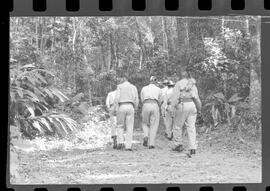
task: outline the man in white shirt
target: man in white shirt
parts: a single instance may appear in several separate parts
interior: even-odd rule
[[[161,108],[162,116],[164,121],[165,129],[166,127],[165,137],[170,140],[172,140],[173,136],[172,130],[173,128],[173,121],[174,117],[171,112],[168,111],[168,107],[170,104],[169,99],[172,95],[173,92],[174,82],[170,80],[168,83],[168,88],[166,92],[164,94],[162,98],[162,104]]]
[[[157,81],[156,77],[152,76],[150,79],[150,84],[142,88],[141,93],[141,100],[143,104],[142,111],[142,126],[144,134],[144,137],[143,146],[149,146],[149,148],[150,149],[154,149],[155,147],[155,139],[157,131],[159,124],[160,113],[159,112],[159,105],[161,101],[162,93],[161,89],[155,85],[156,81]],[[148,144],[148,136],[149,138],[149,145]]]
[[[113,140],[113,148],[115,149],[117,148],[117,144],[116,127],[116,111],[115,102],[116,90],[109,92],[106,99],[106,106],[109,112],[110,117],[111,129],[111,137]]]

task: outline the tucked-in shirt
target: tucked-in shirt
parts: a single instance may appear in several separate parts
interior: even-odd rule
[[[112,91],[108,93],[106,100],[106,105],[109,110],[114,104],[115,102],[116,93],[116,90],[114,91]]]
[[[153,84],[150,84],[142,88],[141,93],[141,101],[144,102],[144,100],[149,99],[157,100],[155,101],[161,102],[162,94],[162,92],[160,88]]]
[[[126,102],[130,102],[134,104],[135,108],[139,107],[138,106],[139,101],[137,88],[133,85],[127,81],[126,81],[123,83],[118,85],[117,88],[116,93],[116,97],[115,101],[117,105],[120,103]]]
[[[162,105],[161,110],[163,115],[164,115],[166,110],[167,110],[168,105],[168,101],[172,95],[173,91],[173,88],[168,88],[166,92],[164,94],[162,98]]]
[[[171,105],[174,106],[178,104],[180,96],[186,98],[192,98],[199,99],[198,92],[196,85],[195,86],[196,81],[192,78],[193,79],[183,79],[177,82],[173,90],[172,95],[169,99],[170,99]]]
[[[163,97],[163,103],[167,105],[168,103],[169,98],[172,96],[173,92],[173,88],[168,88],[168,89],[165,93]]]
[[[166,87],[165,87],[161,89],[162,95],[162,99],[161,97],[163,103],[163,98],[165,95],[168,89],[167,85]]]

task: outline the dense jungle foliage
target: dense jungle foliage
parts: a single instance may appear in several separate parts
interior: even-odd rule
[[[130,81],[136,85],[139,91],[147,84],[151,75],[155,75],[161,80],[169,78],[175,81],[179,79],[180,70],[187,67],[192,70],[192,75],[196,80],[203,106],[202,114],[198,119],[198,124],[205,126],[207,131],[215,129],[221,124],[227,124],[232,130],[254,132],[261,129],[261,84],[260,17],[243,16],[223,17],[158,17],[15,17],[10,19],[10,123],[21,129],[25,136],[32,137],[44,134],[62,136],[77,128],[78,124],[73,114],[77,110],[82,102],[90,106],[104,103],[107,93],[116,87],[120,75],[124,73],[130,77]],[[83,114],[83,109],[78,110]]]

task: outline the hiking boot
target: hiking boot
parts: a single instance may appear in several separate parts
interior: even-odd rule
[[[148,143],[148,137],[144,137],[143,142],[143,146],[147,147]]]
[[[125,144],[121,143],[117,145],[117,149],[120,150],[124,149],[124,145]]]
[[[113,149],[116,149],[117,147],[117,136],[112,136],[113,142]]]
[[[173,138],[173,134],[172,132],[170,137],[166,132],[165,134],[165,138],[171,141]]]
[[[190,151],[190,155],[195,155],[196,154],[196,150],[195,149],[191,149]]]
[[[126,151],[132,151],[132,149],[130,148],[126,149],[124,150]]]
[[[155,146],[149,146],[149,149],[155,149]]]
[[[183,145],[179,145],[177,146],[171,150],[181,152],[184,150]]]

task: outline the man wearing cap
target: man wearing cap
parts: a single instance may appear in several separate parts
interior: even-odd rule
[[[111,137],[113,140],[113,148],[116,149],[117,145],[116,127],[116,115],[115,104],[116,90],[109,92],[106,99],[106,106],[109,112],[110,119],[111,131]]]
[[[132,84],[128,81],[126,77],[122,77],[122,83],[117,86],[116,94],[115,103],[118,108],[116,109],[117,111],[117,134],[118,138],[117,140],[118,144],[117,149],[122,149],[125,147],[126,150],[131,151],[132,149],[133,130],[134,124],[134,114],[137,109],[139,101],[137,88]],[[125,139],[126,144],[124,146],[124,130],[126,127],[126,141]]]
[[[164,87],[161,89],[162,93],[162,97],[165,95],[168,89],[168,82],[169,82],[166,78],[162,83]]]
[[[182,80],[178,81],[174,87],[172,95],[170,99],[171,102],[170,111],[175,114],[174,137],[174,142],[176,147],[172,150],[180,152],[184,151],[183,146],[182,129],[185,123],[187,129],[189,146],[190,151],[189,156],[194,155],[197,147],[196,138],[196,131],[195,124],[196,120],[197,112],[200,112],[201,108],[201,102],[199,97],[197,88],[195,84],[196,82],[190,75],[189,71],[183,70],[181,73]]]
[[[149,146],[149,148],[150,149],[156,148],[155,147],[155,139],[157,131],[159,124],[159,120],[160,114],[159,109],[159,105],[161,101],[162,93],[161,89],[155,85],[156,81],[157,81],[156,77],[152,76],[150,79],[150,84],[142,88],[140,96],[143,104],[142,111],[142,126],[144,134],[143,146]],[[148,138],[149,140],[149,145],[148,144]]]
[[[165,93],[162,98],[162,103],[161,110],[164,122],[165,128],[166,128],[165,137],[170,140],[172,140],[173,136],[172,130],[173,128],[173,123],[174,115],[170,112],[168,110],[170,103],[169,99],[172,95],[173,91],[174,83],[173,81],[169,80],[168,85],[168,89]]]

